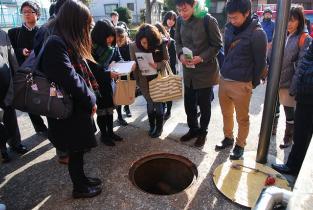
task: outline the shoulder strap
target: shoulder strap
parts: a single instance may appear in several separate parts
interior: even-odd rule
[[[304,46],[306,38],[307,38],[308,34],[304,32],[300,35],[298,43],[299,48],[302,48]]]

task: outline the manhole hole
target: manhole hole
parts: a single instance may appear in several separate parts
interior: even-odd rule
[[[186,158],[182,156],[171,154],[165,153],[160,154],[155,154],[147,156],[135,162],[130,169],[129,176],[131,181],[135,186],[144,191],[151,194],[162,195],[169,195],[178,193],[184,190],[189,187],[198,176],[198,172],[196,166],[191,161]]]

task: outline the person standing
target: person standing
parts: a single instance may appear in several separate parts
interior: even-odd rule
[[[281,149],[288,147],[292,144],[294,125],[294,114],[296,105],[295,96],[294,98],[295,83],[296,67],[298,63],[302,58],[307,50],[311,40],[311,38],[308,34],[304,32],[305,26],[305,21],[304,17],[303,8],[299,6],[291,7],[287,31],[287,37],[285,43],[285,47],[282,66],[279,87],[279,101],[284,107],[285,114],[286,118],[286,122],[285,133],[283,139],[283,143],[279,145]]]
[[[111,16],[111,21],[114,27],[118,27],[117,26],[124,28],[126,30],[127,34],[129,30],[126,23],[122,21],[119,21],[119,14],[115,11],[113,11],[110,16]]]
[[[226,4],[226,10],[229,22],[226,26],[224,35],[225,43],[225,58],[224,63],[221,69],[221,78],[219,84],[219,95],[220,105],[223,117],[224,131],[224,139],[220,144],[216,145],[216,150],[221,150],[233,145],[234,141],[233,131],[234,125],[233,118],[235,108],[238,127],[238,135],[236,139],[236,143],[229,158],[235,160],[242,157],[247,138],[249,131],[249,106],[253,88],[257,87],[260,83],[261,72],[266,67],[266,51],[267,41],[265,33],[258,21],[251,18],[251,0],[228,0]]]
[[[299,62],[296,77],[296,93],[295,91],[296,97],[295,98],[297,102],[296,106],[295,117],[295,123],[293,140],[294,142],[291,151],[285,164],[272,164],[272,167],[277,171],[281,173],[297,175],[300,170],[309,146],[311,142],[313,131],[313,66],[313,42],[311,42],[309,49],[302,59]]]
[[[148,24],[144,24],[140,26],[140,27],[136,35],[136,41],[130,45],[130,53],[131,59],[137,62],[136,68],[134,71],[134,76],[141,91],[147,103],[147,111],[149,123],[150,128],[148,133],[151,138],[156,138],[162,135],[163,130],[164,112],[163,107],[163,103],[159,102],[153,102],[150,95],[149,88],[149,82],[156,78],[161,70],[165,68],[165,63],[162,61],[168,61],[169,57],[167,47],[167,43],[162,39],[162,35],[155,26]],[[143,69],[140,69],[136,55],[136,53],[151,53],[153,58],[154,63],[149,63],[151,68],[147,70]]]
[[[9,162],[10,158],[7,152],[6,143],[8,143],[12,151],[14,151],[20,154],[25,154],[28,150],[21,142],[21,137],[19,129],[15,110],[12,106],[13,94],[13,82],[12,78],[14,74],[18,67],[18,65],[14,51],[11,45],[10,40],[7,34],[2,30],[0,30],[0,106],[3,110],[3,117],[2,121],[0,125],[0,148],[2,157],[4,162]]]
[[[176,22],[176,31],[175,36],[177,56],[183,65],[183,70],[185,90],[184,97],[185,111],[187,116],[187,120],[189,131],[181,137],[180,141],[189,141],[196,137],[197,139],[194,146],[201,147],[205,144],[208,126],[210,121],[211,113],[211,107],[212,87],[218,83],[219,73],[218,74],[219,68],[217,62],[217,55],[222,46],[222,40],[218,24],[216,19],[208,14],[208,18],[198,18],[193,15],[195,9],[196,1],[192,0],[176,0],[175,2],[177,10],[180,16]],[[183,52],[183,47],[189,48],[193,54],[193,58],[190,59],[185,56]],[[197,116],[197,106],[199,106],[201,114],[200,123],[200,128]],[[205,24],[207,23],[209,35],[206,31]],[[204,23],[205,20],[209,22]]]
[[[49,139],[56,148],[62,151],[67,151],[69,156],[68,171],[73,184],[73,189],[72,196],[75,198],[84,198],[93,197],[101,193],[102,188],[100,179],[87,177],[84,171],[84,154],[92,148],[97,146],[94,130],[93,117],[97,110],[95,93],[98,89],[98,85],[92,73],[88,68],[86,60],[93,60],[91,53],[92,44],[90,34],[90,30],[92,23],[92,17],[87,7],[82,3],[78,1],[67,0],[62,7],[54,21],[55,30],[53,32],[54,36],[50,36],[45,44],[40,62],[39,70],[43,72],[50,81],[54,82],[61,87],[72,96],[74,110],[70,117],[63,119],[55,119],[47,117],[49,128]]]
[[[123,60],[116,46],[116,35],[115,28],[109,20],[101,20],[97,21],[91,33],[93,47],[92,48],[92,54],[95,61],[99,64],[100,68],[93,65],[91,68],[99,85],[100,97],[97,97],[97,103],[98,107],[97,116],[97,123],[100,129],[101,133],[101,140],[105,145],[110,146],[115,146],[114,141],[121,141],[124,139],[113,132],[113,109],[114,111],[113,95],[112,78],[118,78],[119,74],[115,72],[110,70],[110,64]],[[118,121],[124,120],[120,115]],[[127,125],[127,122],[125,120],[125,124]]]
[[[30,1],[26,1],[21,5],[21,9],[20,11],[23,17],[24,22],[21,27],[13,28],[8,31],[8,35],[10,39],[15,52],[18,63],[21,67],[22,64],[30,54],[34,47],[34,39],[35,35],[38,30],[37,22],[40,16],[40,8],[38,4],[34,2]],[[47,134],[47,128],[44,123],[43,119],[40,116],[29,113],[29,116],[36,132],[36,133]]]

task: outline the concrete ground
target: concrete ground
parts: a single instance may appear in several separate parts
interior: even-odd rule
[[[200,149],[193,147],[193,142],[182,144],[179,139],[188,129],[182,100],[173,103],[172,117],[164,124],[164,132],[161,138],[152,139],[147,135],[148,125],[146,111],[146,104],[142,97],[137,98],[136,102],[131,107],[133,118],[126,118],[130,125],[124,127],[115,126],[117,133],[126,139],[112,148],[99,143],[99,146],[85,156],[85,170],[88,175],[101,178],[103,182],[103,193],[96,197],[91,199],[72,199],[71,195],[72,187],[66,166],[58,164],[55,150],[48,140],[35,134],[27,114],[18,112],[18,119],[23,141],[31,150],[23,156],[18,156],[11,152],[13,160],[10,164],[0,165],[0,203],[5,203],[8,209],[110,209],[140,209],[144,210],[153,209],[228,209],[245,209],[224,197],[215,187],[212,180],[212,173],[217,166],[227,160],[229,155],[229,150],[218,152],[214,150],[215,144],[223,139],[222,118],[217,95],[217,88],[215,88],[215,97],[212,107],[212,115],[206,145]],[[165,196],[157,196],[144,193],[133,186],[128,177],[129,168],[134,161],[146,155],[158,152],[169,152],[187,157],[197,166],[199,175],[197,179],[191,187],[184,191],[175,195]],[[253,93],[250,108],[250,132],[245,151],[257,151],[258,135],[260,127],[264,102],[265,86],[261,84]],[[281,114],[277,136],[271,138],[270,154],[277,157],[283,162],[291,149],[282,150],[278,147],[282,140],[285,127],[283,109]]]

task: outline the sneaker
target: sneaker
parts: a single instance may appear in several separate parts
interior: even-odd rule
[[[234,140],[235,139],[226,137],[221,141],[223,142],[221,142],[215,146],[215,150],[222,150],[228,147],[232,147],[234,142]]]
[[[198,137],[198,132],[189,130],[188,133],[187,133],[180,138],[180,141],[184,142],[192,140],[194,138]]]
[[[244,148],[237,145],[236,144],[231,154],[230,155],[230,159],[233,160],[238,160],[242,157],[244,152]]]
[[[126,126],[129,124],[122,118],[118,118],[118,123],[122,126]]]
[[[85,183],[89,186],[98,186],[102,184],[102,181],[98,178],[85,177],[87,178],[86,182],[88,183]]]

